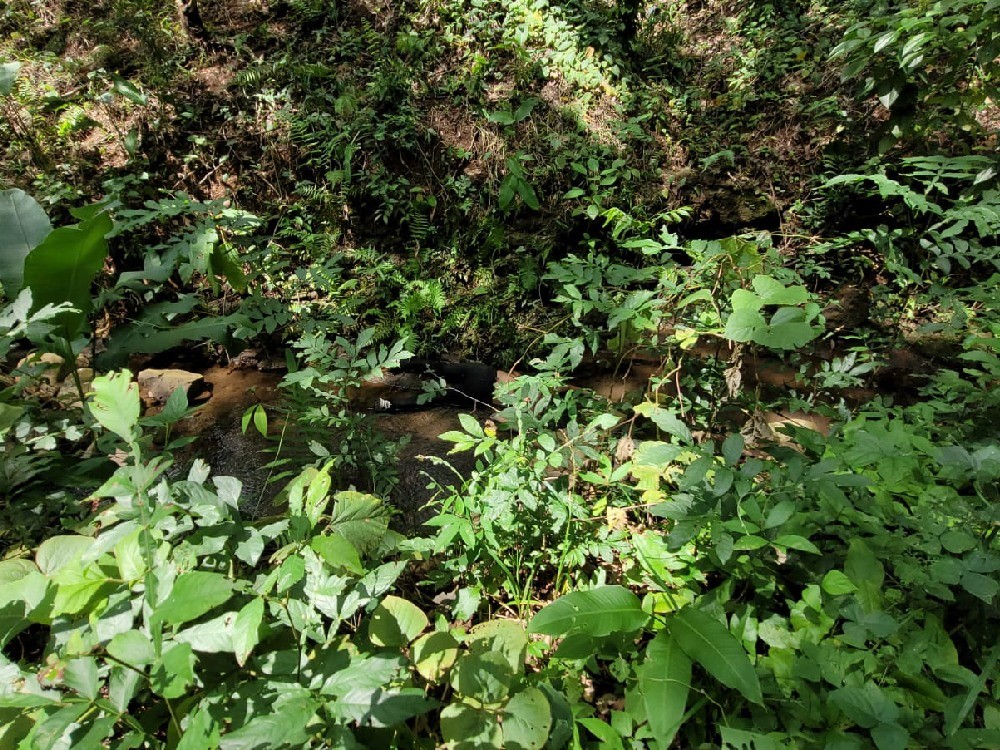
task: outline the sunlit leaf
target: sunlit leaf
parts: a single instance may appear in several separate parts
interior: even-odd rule
[[[739,691],[746,699],[758,704],[763,704],[761,688],[755,670],[742,646],[719,621],[698,609],[688,606],[676,613],[669,620],[670,633],[689,657],[698,663],[714,677],[725,685]]]

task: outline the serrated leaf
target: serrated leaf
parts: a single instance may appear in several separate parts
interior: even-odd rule
[[[577,591],[564,596],[548,605],[535,615],[531,622],[529,632],[559,637],[575,634],[582,634],[594,637],[601,637],[617,633],[632,633],[645,625],[649,617],[642,609],[639,599],[629,590],[620,586],[605,586],[586,591]]]
[[[230,611],[217,616],[206,621],[185,628],[173,636],[174,641],[180,643],[188,643],[194,651],[205,653],[231,653],[235,651],[233,640],[233,630],[237,613]]]
[[[373,690],[359,689],[350,691],[328,707],[334,717],[357,722],[360,726],[387,727],[394,726],[426,712],[437,706],[437,702],[425,696],[422,690],[418,688],[387,689],[380,687]]]
[[[363,555],[375,548],[382,540],[388,527],[388,517],[386,509],[382,501],[374,496],[354,491],[343,491],[336,493],[333,507],[330,514],[329,529],[342,535]]]
[[[688,605],[669,619],[669,631],[687,655],[699,664],[714,677],[728,687],[738,690],[747,700],[759,704],[763,703],[761,688],[755,670],[742,646],[721,623],[700,610]]]

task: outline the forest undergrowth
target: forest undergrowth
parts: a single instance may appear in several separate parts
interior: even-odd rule
[[[176,4],[141,0],[9,0],[0,13],[0,748],[778,748],[1000,748],[1000,509],[998,81],[1000,0],[873,3],[553,0],[190,0]],[[281,365],[280,401],[247,409],[241,427],[261,433],[278,502],[263,516],[238,480],[177,457],[207,455],[183,425],[199,408],[178,388],[159,409],[148,409],[132,373],[149,366],[229,364],[242,356]],[[422,361],[483,362],[501,371],[488,409],[471,409],[442,437],[464,470],[435,455],[432,477],[400,476],[400,445],[381,434],[358,392]],[[425,525],[401,530],[390,498],[401,481],[433,484]],[[584,373],[647,372],[642,387],[615,400],[582,385]],[[432,403],[455,384],[427,376],[415,404]]]

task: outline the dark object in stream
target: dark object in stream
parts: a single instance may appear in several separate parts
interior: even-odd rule
[[[472,362],[453,363],[421,359],[412,359],[403,363],[398,369],[399,388],[390,387],[378,401],[380,408],[390,410],[422,408],[428,404],[420,404],[417,399],[424,393],[423,384],[444,380],[444,391],[429,402],[435,405],[450,405],[470,408],[485,407],[492,408],[494,387],[498,379],[503,379],[508,375],[487,364]]]

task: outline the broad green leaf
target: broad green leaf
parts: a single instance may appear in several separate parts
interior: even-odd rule
[[[433,632],[420,637],[413,645],[412,659],[417,670],[427,681],[436,683],[441,681],[454,664],[457,658],[459,650],[459,643],[449,632]]]
[[[418,688],[386,689],[380,686],[373,689],[360,688],[349,691],[334,703],[328,703],[327,708],[335,719],[357,722],[360,726],[389,727],[400,724],[437,706],[437,702],[425,696],[423,690]]]
[[[858,589],[853,582],[842,572],[838,570],[830,570],[825,575],[821,583],[821,587],[824,592],[832,596],[838,596],[852,593]]]
[[[305,577],[305,561],[300,555],[291,555],[284,560],[279,568],[277,580],[277,591],[279,594],[284,593],[290,589]]]
[[[245,665],[247,658],[259,641],[259,631],[263,620],[264,608],[264,601],[263,597],[257,597],[244,606],[238,613],[233,626],[232,637],[233,646],[237,662],[241,667]]]
[[[830,693],[830,703],[840,709],[852,722],[866,729],[871,729],[881,723],[894,723],[899,716],[899,709],[878,686],[871,682],[867,682],[860,686],[848,686],[836,689]]]
[[[880,606],[885,573],[882,564],[863,540],[859,538],[851,539],[845,562],[844,571],[848,577],[858,588],[858,598],[867,611],[876,611]]]
[[[664,750],[670,746],[683,720],[691,681],[691,660],[684,652],[674,637],[666,631],[660,631],[648,645],[644,661],[638,669],[639,691],[642,696],[650,727],[653,731],[656,746]]]
[[[260,435],[266,438],[268,434],[268,422],[267,413],[263,405],[258,404],[253,412],[253,419],[254,425]]]
[[[748,343],[754,340],[762,331],[766,331],[767,322],[757,309],[743,308],[737,308],[732,312],[727,321],[724,331],[724,336],[729,340],[744,343]]]
[[[11,94],[16,79],[21,67],[21,63],[16,61],[0,64],[0,95],[5,97]]]
[[[187,693],[190,687],[195,681],[194,667],[196,662],[196,658],[190,645],[186,643],[177,643],[166,649],[150,675],[150,688],[157,694],[168,699],[179,698]]]
[[[603,750],[623,750],[623,744],[620,734],[613,727],[597,718],[583,718],[578,720],[578,723],[583,726],[602,742],[599,747]]]
[[[128,369],[96,378],[93,382],[94,395],[89,404],[92,415],[106,429],[118,435],[131,445],[137,439],[136,430],[140,412],[139,386],[132,381],[132,374]]]
[[[228,316],[212,317],[200,317],[182,324],[135,321],[121,326],[112,331],[107,350],[98,359],[98,364],[104,367],[118,367],[126,362],[129,354],[140,353],[158,353],[181,345],[189,341],[222,341],[235,329],[248,323],[247,317],[237,312]]]
[[[39,570],[47,576],[51,577],[67,566],[79,564],[82,557],[94,543],[93,538],[76,535],[58,535],[45,540],[39,547],[36,553],[35,560]]]
[[[377,646],[390,648],[404,646],[413,640],[428,626],[429,622],[422,610],[411,602],[396,596],[386,596],[372,613],[368,626],[369,639]]]
[[[142,578],[146,572],[146,560],[141,541],[144,530],[137,529],[123,538],[114,546],[114,553],[119,572],[123,581],[135,582]]]
[[[670,632],[684,651],[714,677],[728,687],[738,690],[746,699],[759,704],[763,703],[761,688],[754,668],[742,646],[721,623],[702,611],[689,606],[676,613],[669,621]]]
[[[388,518],[387,511],[382,501],[374,496],[354,491],[343,491],[336,493],[333,507],[330,514],[329,529],[341,534],[363,555],[368,553],[380,543],[388,527]]]
[[[5,403],[0,403],[0,438],[21,418],[25,410],[24,407]]]
[[[513,672],[518,673],[522,671],[524,664],[528,642],[527,635],[521,622],[508,619],[495,618],[473,626],[465,640],[471,653],[483,653],[489,651],[498,652],[505,657]]]
[[[546,743],[552,723],[552,717],[548,701],[542,691],[534,687],[530,687],[512,696],[506,705],[501,715],[503,746],[509,750],[540,750]]]
[[[484,437],[484,433],[482,427],[476,419],[476,418],[469,414],[463,413],[459,413],[459,420],[462,427],[468,435],[480,438]]]
[[[295,748],[310,746],[310,725],[317,711],[321,704],[301,688],[300,691],[283,700],[270,711],[263,711],[254,715],[242,726],[227,734],[223,735],[218,746],[220,750],[261,750],[286,747]]]
[[[948,551],[954,554],[961,554],[970,551],[978,546],[978,541],[975,536],[967,532],[956,529],[950,529],[940,536],[940,540],[943,547]]]
[[[451,684],[459,694],[484,704],[497,704],[507,697],[515,676],[506,659],[499,652],[487,652],[480,654],[465,654],[459,659],[455,668],[451,670]]]
[[[113,222],[106,212],[75,226],[61,227],[52,231],[24,259],[24,285],[32,291],[32,310],[37,311],[49,304],[71,303],[77,312],[60,314],[59,319],[67,338],[71,338],[84,327],[87,315],[92,308],[91,285],[104,264],[109,249],[105,237],[112,230]]]
[[[502,110],[487,114],[487,119],[495,123],[502,125],[511,125],[515,122],[514,115],[510,110]]]
[[[651,402],[645,402],[634,407],[635,412],[650,419],[663,431],[678,438],[683,444],[689,444],[693,441],[689,428],[677,417],[677,409],[665,408]]]
[[[0,561],[0,592],[5,584],[12,583],[20,580],[33,573],[37,573],[39,569],[36,563],[26,559],[20,558],[14,558]],[[0,594],[0,604],[4,599]]]
[[[515,180],[515,187],[519,196],[527,207],[536,211],[540,209],[540,203],[532,186],[526,181],[522,179]]]
[[[388,684],[396,678],[404,661],[401,655],[383,652],[372,656],[342,652],[334,655],[334,662],[330,665],[336,669],[325,681],[318,691],[323,695],[341,698],[358,689],[365,689],[373,691]],[[342,666],[343,659],[349,659],[349,665]]]
[[[195,619],[227,601],[232,596],[232,583],[222,574],[203,571],[192,571],[182,574],[177,578],[169,595],[156,609],[153,615],[154,619],[176,626]]]
[[[139,630],[132,630],[117,634],[108,644],[107,649],[108,654],[127,665],[140,668],[153,662],[155,658],[155,654],[152,642],[149,637]]]
[[[966,591],[980,599],[987,604],[991,604],[1000,589],[1000,584],[994,577],[972,572],[965,572],[961,577],[960,584]]]
[[[442,736],[449,748],[456,750],[483,750],[487,748],[503,748],[503,742],[501,729],[495,716],[489,712],[461,702],[453,702],[445,707],[440,713],[440,724]]]
[[[793,286],[787,287],[769,275],[759,275],[754,277],[752,283],[754,290],[764,305],[799,305],[808,302],[808,292],[804,286]]]
[[[774,539],[773,544],[779,547],[783,547],[813,554],[821,554],[820,550],[809,540],[799,535],[782,535]]]
[[[31,748],[61,748],[70,746],[68,742],[60,743],[71,727],[90,707],[89,703],[81,702],[72,704],[60,709],[43,720],[35,732]]]
[[[683,452],[683,448],[677,445],[656,441],[642,441],[633,456],[633,464],[640,466],[651,466],[661,468],[666,468]]]
[[[558,637],[574,634],[602,637],[616,633],[632,633],[645,625],[649,617],[642,609],[639,599],[629,590],[620,586],[605,586],[587,591],[577,591],[564,596],[548,605],[535,615],[528,631]]]
[[[755,342],[772,349],[787,350],[800,348],[818,336],[822,331],[821,327],[812,325],[803,321],[782,322],[776,323],[773,318],[767,330],[761,332],[753,338]],[[796,317],[801,318],[802,314],[796,310]]]
[[[795,502],[790,500],[785,500],[779,502],[770,509],[765,520],[763,528],[768,529],[779,527],[789,520],[795,514],[797,506]]]
[[[185,628],[173,636],[174,642],[191,644],[192,650],[203,653],[235,653],[233,638],[234,626],[237,613],[229,611],[208,620]]]
[[[133,103],[144,106],[147,102],[147,97],[133,84],[129,81],[116,75],[111,78],[113,78],[113,87],[115,91]]]
[[[872,728],[870,733],[878,750],[906,750],[910,745],[910,734],[906,729],[897,723],[894,722],[890,723],[884,723]]]
[[[53,578],[58,584],[52,606],[52,615],[77,614],[85,610],[102,594],[106,594],[108,587],[114,585],[113,581],[105,576],[94,563],[81,568],[78,564],[71,564],[62,568]]]
[[[188,718],[182,735],[175,750],[214,750],[220,746],[220,727],[208,709],[202,703],[202,707],[197,708]]]
[[[13,299],[22,288],[24,281],[24,267],[25,259],[32,250],[41,243],[52,230],[51,224],[44,210],[32,197],[18,189],[0,191],[0,282],[7,297]],[[0,66],[0,89],[2,89],[3,72],[9,65]]]
[[[738,433],[731,433],[723,442],[721,450],[727,466],[735,466],[742,456],[745,445],[744,437]]]
[[[63,679],[67,687],[75,691],[80,695],[92,701],[97,698],[99,685],[98,678],[98,667],[97,660],[91,656],[83,656],[71,659],[66,663],[63,674]]]
[[[328,503],[328,498],[331,482],[328,465],[314,475],[307,488],[304,500],[304,513],[313,527],[318,523]]]
[[[359,576],[364,574],[364,569],[356,548],[345,538],[338,533],[313,537],[310,543],[311,547],[325,562],[336,570],[343,570]]]

